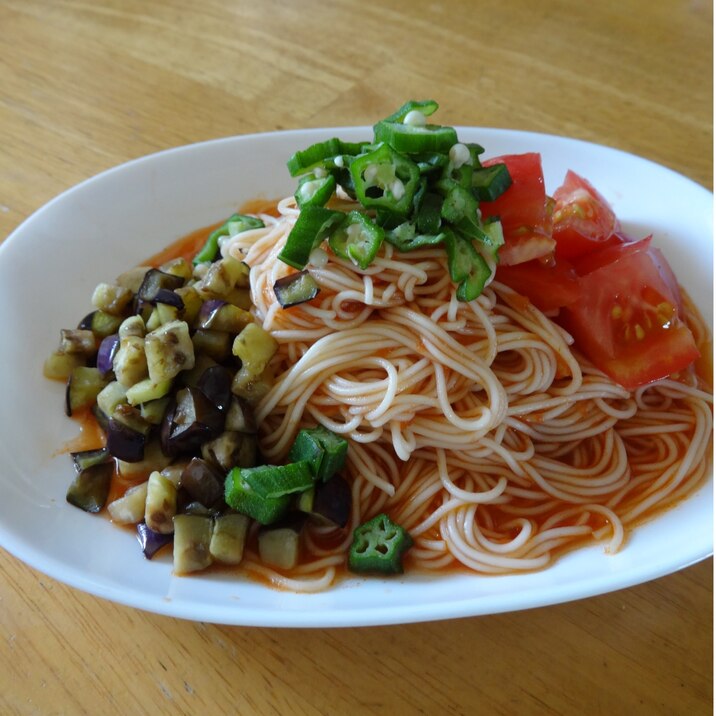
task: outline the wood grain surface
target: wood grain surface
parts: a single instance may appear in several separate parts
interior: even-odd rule
[[[645,156],[712,187],[712,5],[706,0],[606,0],[597,2],[533,0],[445,1],[412,0],[355,1],[169,0],[0,0],[0,237],[6,236],[31,213],[61,191],[113,165],[157,150],[216,137],[285,128],[367,124],[411,97],[436,97],[445,123],[524,129],[579,137]],[[0,551],[0,714],[610,714],[706,714],[712,712],[712,564],[709,560],[657,581],[597,598],[518,613],[396,627],[326,630],[235,628],[187,622],[124,608],[63,586]]]

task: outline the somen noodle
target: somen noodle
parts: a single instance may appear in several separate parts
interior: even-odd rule
[[[285,588],[310,591],[327,587],[344,561],[354,527],[381,511],[410,531],[415,543],[408,557],[410,568],[431,571],[462,567],[483,574],[503,574],[544,568],[568,547],[594,539],[605,541],[607,552],[616,552],[625,541],[625,528],[692,491],[707,473],[712,419],[710,394],[694,369],[630,392],[606,377],[572,349],[570,335],[515,291],[493,280],[475,301],[459,302],[447,269],[444,249],[430,247],[402,254],[385,242],[379,255],[365,271],[319,248],[311,255],[311,273],[322,290],[314,300],[287,310],[280,307],[273,290],[274,281],[294,271],[277,258],[299,213],[292,197],[278,202],[276,215],[260,214],[267,227],[243,232],[222,243],[222,253],[244,260],[250,267],[251,292],[257,320],[280,344],[272,364],[276,382],[256,408],[262,454],[269,464],[283,461],[300,427],[318,423],[350,440],[346,474],[352,486],[352,516],[346,531],[312,525],[306,535],[304,560],[288,577],[260,563],[256,554],[246,553],[244,567]],[[698,343],[706,338],[707,328],[694,310],[686,317]]]

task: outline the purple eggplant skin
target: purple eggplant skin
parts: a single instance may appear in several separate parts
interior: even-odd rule
[[[230,405],[232,396],[231,388],[233,377],[228,369],[220,365],[214,365],[206,369],[201,375],[197,384],[198,389],[221,411],[225,413]]]
[[[176,293],[173,290],[165,288],[161,288],[156,292],[153,303],[162,303],[176,308],[180,310],[184,310],[184,300]]]
[[[312,509],[312,513],[342,528],[346,526],[350,517],[352,498],[351,489],[346,480],[337,475],[326,482],[316,484]]]
[[[210,299],[205,301],[202,305],[197,318],[198,325],[202,326],[207,325],[210,323],[211,316],[222,307],[227,304],[227,302],[219,299]]]
[[[103,377],[113,371],[113,359],[119,347],[119,338],[118,334],[113,334],[104,338],[100,344],[97,355],[97,367]]]
[[[108,498],[111,482],[115,467],[113,461],[94,464],[79,471],[67,491],[66,496],[67,502],[87,512],[97,513],[102,510]]]
[[[173,533],[167,534],[162,534],[152,531],[143,521],[137,525],[137,538],[144,554],[145,558],[149,560],[163,547],[173,541]]]
[[[147,437],[143,434],[130,428],[114,418],[110,418],[108,423],[107,438],[106,446],[112,456],[126,462],[140,462],[144,457],[144,453]]]
[[[275,282],[273,287],[274,293],[280,305],[284,308],[289,308],[304,303],[313,299],[320,293],[320,288],[315,280],[307,270],[305,270],[279,279]]]
[[[184,285],[185,281],[182,277],[163,272],[158,269],[150,269],[145,275],[141,285],[136,295],[138,302],[156,303],[158,292],[163,289],[167,289],[171,291]]]
[[[186,466],[180,478],[179,486],[188,493],[192,500],[198,502],[207,507],[213,506],[218,500],[222,499],[224,494],[223,475],[203,459],[194,457]]]
[[[174,404],[168,407],[160,432],[160,440],[164,454],[171,457],[197,451],[203,443],[220,435],[223,430],[225,415],[198,388],[189,387],[179,390],[176,394]]]

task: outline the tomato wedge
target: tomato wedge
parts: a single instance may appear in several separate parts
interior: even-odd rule
[[[499,251],[500,264],[513,265],[532,260],[552,253],[556,244],[552,237],[551,200],[546,197],[540,153],[527,153],[517,155],[504,155],[483,161],[483,166],[490,166],[500,163],[506,164],[513,183],[499,198],[492,202],[482,202],[480,206],[483,217],[498,216],[501,220],[505,242]]]
[[[700,355],[690,330],[680,316],[681,296],[672,272],[661,252],[650,246],[650,238],[609,247],[588,257],[592,270],[585,259],[577,268],[581,275],[579,279],[580,300],[563,308],[559,319],[575,338],[576,346],[601,370],[617,382],[630,390],[679,372],[696,360]]]
[[[619,240],[615,233],[618,227],[616,217],[608,203],[589,182],[570,170],[566,175],[564,182],[554,193],[553,236],[556,242],[556,256],[565,259],[573,259],[603,248],[606,243],[615,244]]]
[[[545,312],[552,312],[560,308],[574,303],[580,296],[579,283],[577,273],[569,262],[558,260],[549,263],[539,260],[535,260],[510,266],[498,264],[495,280],[505,284],[530,300],[533,305]]]

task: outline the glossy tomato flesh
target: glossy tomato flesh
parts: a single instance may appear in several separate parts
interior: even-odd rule
[[[553,231],[552,235],[556,242],[556,256],[565,259],[574,259],[601,249],[607,244],[618,243],[616,232],[618,228],[615,215],[608,203],[589,182],[570,170],[566,175],[564,182],[554,193]]]
[[[541,162],[540,153],[527,153],[517,155],[505,155],[484,161],[482,166],[490,166],[500,163],[506,164],[512,181],[511,186],[493,202],[481,202],[480,207],[483,218],[497,216],[501,221],[505,243],[499,250],[500,264],[513,265],[532,260],[552,253],[556,244],[552,237],[551,200],[547,198]]]
[[[651,247],[651,238],[640,241],[622,244],[604,249],[608,254],[602,257],[597,252],[588,257],[591,267],[587,263],[587,258],[578,266],[580,299],[562,309],[560,320],[575,338],[576,347],[601,370],[624,387],[630,390],[682,371],[700,356],[692,334],[680,315],[681,298],[675,278],[661,252]]]
[[[510,266],[499,264],[495,278],[530,300],[533,305],[545,312],[552,312],[560,308],[572,304],[580,298],[579,282],[577,273],[569,262],[559,260],[546,262],[538,260],[533,260],[528,262]]]

